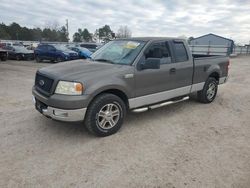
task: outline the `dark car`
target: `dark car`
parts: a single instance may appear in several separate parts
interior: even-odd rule
[[[83,47],[88,49],[89,51],[94,52],[102,46],[102,44],[96,43],[82,43],[78,45],[81,47]]]
[[[53,62],[59,62],[64,61],[77,59],[79,58],[78,53],[75,52],[69,49],[65,46],[64,45],[46,44],[41,44],[34,50],[36,61],[39,62],[40,62],[44,60],[49,60]]]
[[[85,59],[90,58],[90,57],[92,53],[91,51],[86,48],[82,47],[68,47],[69,49],[74,51],[78,53],[79,57]]]
[[[7,59],[7,55],[8,55],[7,51],[1,48],[0,49],[0,57],[1,61],[6,61]]]
[[[2,48],[8,51],[8,59],[23,60],[30,60],[34,59],[34,52],[32,50],[28,50],[23,46],[5,46]]]

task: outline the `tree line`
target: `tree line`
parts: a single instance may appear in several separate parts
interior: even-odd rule
[[[38,41],[54,41],[67,42],[68,40],[68,35],[67,30],[65,26],[57,27],[52,28],[46,27],[43,29],[36,27],[38,28],[29,28],[20,26],[18,23],[13,22],[9,25],[6,25],[3,23],[0,24],[0,39],[11,40],[19,40]]]
[[[98,28],[100,29],[96,29],[94,33],[90,33],[87,28],[84,28],[83,31],[80,27],[77,32],[74,33],[73,38],[73,42],[88,42],[101,40],[105,42],[109,41],[115,38],[130,38],[132,35],[132,33],[130,29],[126,26],[120,26],[117,32],[112,31],[110,26],[108,25],[103,25],[105,26]]]
[[[8,25],[0,22],[0,39],[9,40],[44,41],[67,42],[69,39],[67,30],[65,26],[59,26],[56,24],[44,27],[43,29],[38,27],[36,28],[29,28],[20,26],[18,23],[14,22]],[[73,35],[73,42],[89,42],[101,40],[105,42],[111,40],[115,38],[128,38],[132,36],[131,30],[126,26],[120,26],[117,32],[112,31],[111,27],[109,25],[105,25],[97,29],[96,29],[94,33],[89,32],[88,28],[81,29],[80,27]]]

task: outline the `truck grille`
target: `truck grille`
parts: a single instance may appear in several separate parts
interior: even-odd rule
[[[43,91],[44,91],[49,94],[50,92],[51,94],[51,91],[54,80],[38,73],[37,72],[35,82],[35,86]]]

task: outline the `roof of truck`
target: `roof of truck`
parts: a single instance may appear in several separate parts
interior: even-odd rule
[[[133,38],[118,39],[116,40],[134,40],[148,42],[146,41],[159,40],[183,40],[185,39],[170,37],[131,37]]]

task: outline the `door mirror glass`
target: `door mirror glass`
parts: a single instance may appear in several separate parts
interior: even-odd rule
[[[141,64],[141,69],[159,69],[160,67],[160,58],[148,58],[144,61],[145,62]]]

